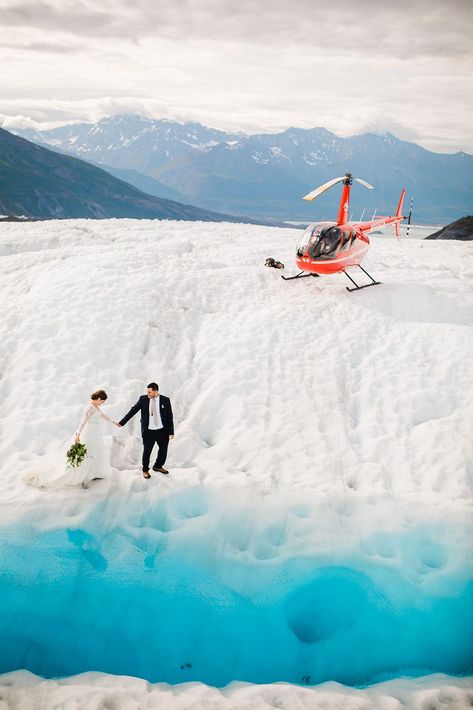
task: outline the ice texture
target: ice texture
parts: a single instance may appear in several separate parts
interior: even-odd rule
[[[385,521],[373,517],[371,506],[349,505],[328,509],[326,505],[292,503],[285,506],[277,495],[248,499],[207,492],[200,487],[168,496],[149,506],[140,495],[125,506],[114,496],[92,505],[81,525],[43,529],[28,519],[8,528],[8,540],[2,549],[3,575],[0,583],[2,643],[0,669],[5,673],[22,667],[45,677],[67,676],[93,670],[173,683],[196,681],[221,687],[235,680],[263,683],[283,681],[308,685],[331,680],[356,687],[404,675],[416,676],[437,672],[461,675],[473,671],[473,569],[464,563],[472,540],[473,523],[467,520],[407,522],[394,507],[384,506]]]
[[[80,220],[3,226],[0,247],[0,425],[1,664],[0,701],[8,708],[117,707],[248,707],[326,708],[469,707],[471,679],[441,675],[471,673],[471,493],[473,450],[473,396],[469,366],[473,348],[473,256],[470,244],[375,239],[365,265],[384,285],[348,295],[344,275],[286,283],[263,263],[268,255],[282,260],[290,271],[298,231],[241,225]],[[107,414],[120,418],[152,379],[173,399],[177,433],[169,454],[170,477],[141,478],[139,421],[105,435],[113,476],[85,490],[43,491],[25,485],[23,475],[64,466],[64,456],[91,391],[103,386],[108,391]],[[23,667],[48,676],[100,670],[174,684],[149,686],[143,680],[86,673],[78,678],[43,681],[25,672],[8,672]],[[196,681],[220,685],[239,678],[257,684],[217,690]],[[359,691],[352,687],[397,678]]]

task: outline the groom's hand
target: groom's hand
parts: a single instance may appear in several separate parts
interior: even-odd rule
[[[169,440],[174,439],[174,435],[169,435]]]

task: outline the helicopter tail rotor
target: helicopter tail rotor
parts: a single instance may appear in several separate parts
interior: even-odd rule
[[[410,204],[410,208],[407,220],[407,223],[406,238],[410,237],[409,236],[409,234],[411,222],[412,212],[413,202],[413,198],[412,196]]]

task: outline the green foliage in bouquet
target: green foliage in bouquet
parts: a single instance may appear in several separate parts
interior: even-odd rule
[[[67,464],[69,467],[76,468],[81,464],[85,457],[87,453],[87,448],[84,444],[80,443],[74,443],[67,452],[66,456],[67,460]]]

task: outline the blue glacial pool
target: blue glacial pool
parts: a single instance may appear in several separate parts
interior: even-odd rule
[[[399,676],[440,672],[457,675],[470,674],[473,668],[473,576],[458,551],[459,530],[451,534],[447,524],[415,524],[396,532],[370,529],[360,533],[356,520],[334,531],[335,543],[331,546],[329,525],[302,509],[264,519],[241,509],[216,517],[202,498],[197,506],[188,497],[129,512],[117,522],[103,501],[79,522],[43,530],[37,519],[0,529],[0,669],[2,673],[24,668],[44,677],[61,677],[91,670],[142,677],[150,681],[174,683],[196,680],[220,687],[233,680],[315,684],[328,680],[359,686]]]

